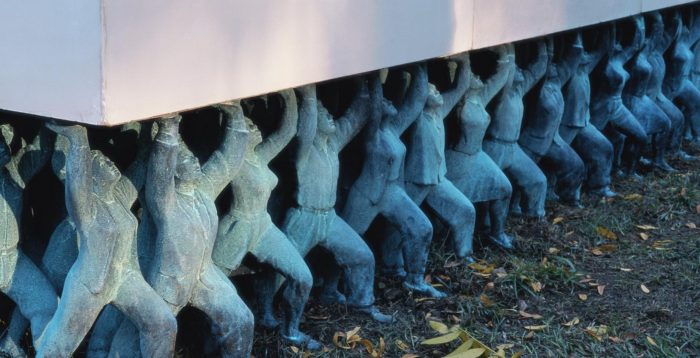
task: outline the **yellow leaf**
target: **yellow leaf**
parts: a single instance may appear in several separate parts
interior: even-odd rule
[[[579,299],[583,301],[586,301],[588,297],[587,294],[581,293],[579,294],[578,295]]]
[[[536,319],[536,320],[543,319],[543,316],[536,314],[527,313],[527,312],[521,310],[519,313],[523,318]]]
[[[591,326],[585,329],[585,332],[592,337],[599,341],[602,341],[603,337],[607,334],[608,328],[607,326],[603,325],[599,326]]]
[[[341,338],[342,338],[346,337],[345,333],[340,332],[336,332],[333,337],[332,340],[335,346],[342,349],[353,349],[350,346],[342,342],[341,343]]]
[[[555,255],[553,254],[557,254],[561,251],[558,248],[552,247],[548,249],[548,251],[549,253]]]
[[[529,282],[532,289],[536,292],[540,292],[542,289],[542,284],[538,281]]]
[[[626,272],[630,272],[633,270],[629,268],[620,268],[621,271]]]
[[[646,340],[652,345],[656,347],[658,347],[658,345],[655,340],[651,337],[650,336],[646,336]]]
[[[415,354],[405,354],[400,358],[420,358],[420,356]]]
[[[485,285],[484,290],[486,291],[494,289],[495,286],[493,282],[490,282]]]
[[[410,348],[404,341],[400,340],[396,340],[395,343],[398,348],[403,351],[408,351]]]
[[[299,353],[299,348],[295,346],[290,346],[290,348],[295,354],[298,353]]]
[[[524,355],[524,351],[519,351],[517,352],[510,357],[512,358],[519,358],[523,356]]]
[[[470,349],[474,346],[475,340],[473,339],[468,339],[462,344],[454,351],[450,354],[454,354],[468,351]]]
[[[641,284],[640,287],[643,292],[647,294],[651,292],[650,291],[644,284]]]
[[[433,297],[422,297],[414,299],[415,302],[418,303],[428,301],[432,301],[436,299]]]
[[[593,248],[592,250],[591,248],[591,253],[596,256],[603,256],[604,254],[601,250],[597,248]]]
[[[597,290],[600,296],[601,294],[601,297],[604,293],[604,291],[606,287],[606,285],[599,285],[598,287],[597,285]]]
[[[644,230],[655,230],[659,228],[651,225],[636,225],[637,228]]]
[[[484,354],[485,350],[486,349],[480,348],[473,348],[475,349],[470,349],[464,352],[459,352],[455,354],[454,352],[444,357],[447,358],[476,358],[480,357]]]
[[[686,224],[687,227],[691,229],[695,229],[697,228],[696,224],[695,224],[691,222],[690,222]]]
[[[495,304],[487,295],[483,294],[480,295],[480,300],[486,307],[490,307],[494,305]]]
[[[643,198],[643,196],[639,194],[635,193],[631,194],[630,194],[623,197],[625,200],[638,200],[642,198]]]
[[[563,324],[563,325],[568,327],[572,327],[580,323],[580,321],[578,317],[576,317],[570,321]]]
[[[596,228],[596,232],[601,236],[607,239],[611,240],[615,240],[617,239],[617,235],[605,227],[599,226]]]
[[[524,328],[530,331],[539,331],[543,330],[548,326],[546,325],[533,325],[529,326],[525,326]]]
[[[460,334],[459,332],[451,332],[441,336],[425,340],[420,344],[425,345],[438,345],[448,343],[453,341],[459,338]]]
[[[645,241],[649,239],[649,235],[645,233],[641,232],[643,233],[639,233],[640,238]]]
[[[562,217],[555,217],[553,220],[552,224],[555,225],[560,223],[564,221],[564,218]]]
[[[431,320],[428,322],[431,328],[439,333],[444,334],[448,333],[449,332],[448,327],[444,324],[443,323]]]

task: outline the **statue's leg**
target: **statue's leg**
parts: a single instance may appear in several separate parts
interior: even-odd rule
[[[471,201],[448,180],[444,178],[426,197],[426,202],[444,222],[448,224],[453,243],[453,248],[457,257],[465,260],[469,263],[473,262],[473,247],[472,243],[476,216],[475,209]]]
[[[647,142],[648,138],[644,129],[639,122],[634,116],[626,107],[622,106],[611,119],[610,123],[616,130],[625,135],[625,142],[622,153],[622,160],[621,165],[625,174],[636,175],[636,167],[641,155],[641,151]]]
[[[63,220],[56,228],[50,237],[48,245],[42,258],[40,266],[42,270],[59,293],[62,289],[68,272],[74,263],[78,256],[78,234],[68,220]]]
[[[139,328],[140,343],[142,355],[146,357],[172,357],[174,353],[177,328],[177,322],[170,308],[165,302],[145,280],[140,272],[128,271],[112,303],[129,318]]]
[[[291,343],[305,346],[310,349],[321,349],[320,344],[298,330],[305,305],[309,296],[313,281],[311,273],[304,260],[293,245],[280,230],[270,223],[269,227],[256,246],[252,248],[251,253],[260,261],[268,264],[285,277],[286,281],[282,287],[283,303],[283,308],[285,315],[285,320],[281,331],[283,338]],[[269,276],[261,278],[270,280]]]
[[[404,239],[401,232],[393,225],[383,228],[383,238],[380,243],[381,273],[387,276],[402,277],[406,277],[405,262],[403,252]],[[434,186],[418,185],[407,182],[404,189],[409,198],[419,207],[430,192]]]
[[[685,80],[679,92],[678,101],[682,103],[682,105],[686,107],[686,113],[688,114],[686,118],[687,124],[690,127],[694,142],[700,140],[700,91],[693,85],[689,83],[690,82]]]
[[[433,230],[430,221],[404,190],[397,185],[393,184],[387,187],[382,204],[382,214],[400,233],[403,240],[402,250],[407,274],[404,280],[404,286],[411,290],[435,297],[445,297],[445,294],[437,290],[423,281],[427,262],[429,246],[432,240]]]
[[[368,197],[353,187],[348,196],[344,207],[341,216],[359,235],[363,236],[378,214],[380,210],[378,206],[373,203]]]
[[[200,281],[195,288],[191,303],[195,307],[205,313],[208,317],[212,326],[214,336],[218,343],[220,351],[218,356],[225,357],[249,357],[252,347],[254,332],[254,319],[252,313],[245,304],[230,281],[220,270],[211,263],[206,265],[200,277]]]
[[[21,313],[25,317],[30,321],[31,329],[34,342],[41,336],[57,309],[58,299],[57,295],[53,287],[47,278],[33,262],[20,250],[18,251],[17,261],[14,274],[6,294],[15,302]]]
[[[540,166],[547,172],[551,173],[556,176],[557,188],[556,192],[562,202],[575,206],[580,206],[580,191],[581,185],[585,176],[585,167],[582,160],[570,146],[562,141],[555,141],[540,162]]]
[[[521,201],[524,206],[524,215],[532,217],[543,217],[545,214],[544,205],[546,197],[547,185],[546,177],[532,159],[525,154],[519,146],[513,145],[512,157],[509,161],[509,166],[504,170],[511,180],[515,190],[520,189],[523,197]]]
[[[603,130],[602,132],[611,144],[613,148],[613,152],[611,164],[611,173],[619,174],[621,170],[622,154],[626,139],[619,131],[612,126],[612,124],[608,124]]]
[[[114,333],[113,338],[108,346],[108,357],[112,358],[123,357],[129,357],[138,358],[143,356],[140,347],[140,341],[138,328],[129,320],[122,320],[120,325],[119,325]]]
[[[74,265],[68,274],[57,310],[36,346],[37,350],[37,357],[54,357],[59,358],[71,356],[78,347],[89,331],[102,309],[108,302],[108,298],[103,295],[94,295],[78,278],[78,271],[83,268]]]
[[[672,155],[676,155],[682,159],[690,159],[686,153],[681,153],[681,141],[684,128],[684,123],[685,119],[683,114],[669,99],[662,95],[657,98],[656,103],[667,116],[670,120],[672,129],[669,138],[668,137],[667,149]]]
[[[613,146],[607,138],[594,126],[590,124],[581,130],[572,143],[572,146],[576,151],[585,164],[587,171],[587,186],[593,193],[607,196],[616,194],[609,190],[611,180]]]
[[[12,357],[27,357],[20,345],[21,340],[29,326],[29,321],[25,318],[17,307],[15,307],[12,312],[11,319],[5,333],[0,340],[0,357],[3,353],[8,354]]]
[[[90,358],[96,358],[105,357],[109,354],[113,339],[124,318],[123,314],[111,305],[107,305],[100,314],[92,330],[88,344],[87,357]]]

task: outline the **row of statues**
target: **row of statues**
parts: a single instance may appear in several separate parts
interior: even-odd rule
[[[516,243],[504,228],[509,214],[542,221],[547,197],[581,208],[581,191],[600,197],[616,196],[610,187],[612,174],[636,177],[642,164],[663,172],[674,171],[665,158],[694,159],[681,150],[681,139],[700,142],[700,55],[700,21],[676,10],[663,14],[657,12],[616,23],[516,45],[508,44],[489,50],[493,60],[481,67],[469,52],[445,59],[449,79],[439,86],[432,84],[426,62],[390,70],[399,83],[387,97],[386,70],[356,77],[352,101],[341,111],[325,107],[314,84],[264,97],[266,102],[281,99],[276,131],[260,130],[244,100],[214,105],[220,119],[221,144],[203,160],[180,135],[181,114],[124,126],[138,133],[138,150],[132,163],[122,171],[102,151],[92,149],[90,131],[82,125],[48,122],[30,143],[11,150],[12,126],[2,125],[0,204],[4,234],[0,244],[0,290],[17,304],[0,350],[22,356],[19,341],[29,326],[38,357],[70,357],[88,335],[87,356],[117,356],[173,357],[179,312],[188,305],[206,313],[212,327],[210,350],[226,357],[248,357],[251,350],[254,326],[278,330],[284,342],[317,351],[323,345],[299,329],[312,286],[319,286],[321,303],[339,303],[376,321],[389,324],[396,319],[374,306],[375,266],[385,275],[400,276],[407,291],[438,298],[447,295],[424,280],[434,220],[448,227],[454,255],[467,264],[473,261],[473,236],[477,229],[490,244],[511,250]],[[22,220],[25,187],[48,162],[65,187],[65,216],[55,228],[39,265],[23,252]],[[230,278],[249,257],[259,263],[251,277],[254,299],[244,302]],[[293,205],[276,221],[270,213],[278,180],[295,183]],[[305,257],[317,246],[332,256],[335,265],[308,266]],[[352,147],[356,170],[345,178],[341,150]],[[295,172],[274,173],[270,163],[281,156],[292,163]],[[380,216],[379,242],[373,251],[365,240]],[[224,191],[230,191],[230,201],[216,201]],[[632,37],[622,41],[626,24]]]

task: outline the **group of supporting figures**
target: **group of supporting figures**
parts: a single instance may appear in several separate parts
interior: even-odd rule
[[[314,350],[322,345],[298,329],[315,277],[322,303],[340,303],[381,323],[395,320],[374,307],[375,255],[363,238],[378,216],[385,220],[376,251],[382,273],[402,277],[404,287],[421,295],[446,296],[423,279],[433,232],[432,217],[447,225],[455,255],[468,263],[472,261],[472,237],[476,227],[489,242],[509,250],[515,244],[504,228],[508,214],[542,219],[546,196],[579,207],[581,190],[600,197],[616,196],[610,187],[612,173],[637,177],[637,166],[646,165],[667,173],[674,170],[664,160],[669,155],[691,160],[680,148],[681,138],[700,142],[700,70],[692,49],[700,50],[700,21],[685,20],[676,9],[663,15],[658,12],[632,18],[634,37],[623,47],[617,35],[618,23],[517,45],[521,65],[515,64],[516,45],[503,45],[489,51],[499,57],[482,82],[468,52],[446,59],[450,79],[442,92],[430,82],[425,62],[391,70],[401,79],[394,102],[384,97],[386,71],[356,78],[356,95],[341,117],[335,119],[317,97],[315,84],[281,92],[282,116],[276,131],[264,137],[238,100],[215,105],[221,118],[222,142],[202,165],[179,134],[180,114],[127,126],[138,131],[139,146],[135,161],[122,173],[101,151],[92,150],[85,126],[47,123],[32,142],[12,154],[5,124],[0,151],[4,170],[0,173],[3,237],[0,243],[0,290],[17,304],[0,350],[20,356],[19,340],[29,326],[38,357],[68,357],[91,331],[86,355],[166,357],[174,355],[178,313],[189,304],[208,315],[212,329],[211,349],[226,357],[248,357],[252,346],[254,323],[269,329],[278,328],[285,342]],[[24,187],[50,160],[55,175],[64,183],[66,215],[52,235],[39,266],[20,249]],[[267,209],[278,178],[269,165],[295,138],[290,155],[296,170],[295,202],[277,228]],[[246,306],[230,278],[249,254],[262,263],[252,276],[254,299]],[[336,202],[341,174],[340,152],[352,141],[360,150],[352,154],[362,162]],[[317,245],[331,254],[336,264],[311,271],[304,258]],[[228,186],[233,196],[220,217],[215,201]],[[450,142],[446,127],[458,131]],[[583,37],[594,39],[588,52]]]

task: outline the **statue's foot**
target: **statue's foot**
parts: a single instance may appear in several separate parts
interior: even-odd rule
[[[679,150],[675,155],[676,158],[680,160],[688,162],[697,160],[697,157],[690,155],[686,152],[682,150]]]
[[[471,253],[470,253],[460,259],[464,260],[467,265],[471,264],[476,262],[477,261],[473,258]]]
[[[382,266],[381,269],[381,273],[383,276],[392,277],[397,277],[402,278],[406,277],[407,273],[404,269],[400,267],[396,267]]]
[[[26,358],[27,356],[26,354],[18,344],[7,335],[5,335],[0,341],[0,357],[17,358]]]
[[[669,165],[665,160],[661,160],[654,163],[654,168],[664,173],[672,173],[677,172],[677,170]]]
[[[323,345],[309,336],[301,332],[297,332],[296,334],[289,336],[282,334],[281,335],[283,341],[290,345],[296,346],[308,351],[318,351],[322,349]]]
[[[337,290],[333,289],[334,290],[324,290],[319,296],[319,301],[324,305],[329,305],[336,304],[345,305],[347,301],[345,296]]]
[[[575,198],[573,199],[562,199],[561,202],[563,204],[570,207],[579,209],[583,209],[584,207],[579,199]]]
[[[601,188],[592,190],[590,192],[591,195],[593,195],[604,198],[610,198],[618,196],[618,194],[610,189],[608,186],[606,186]]]
[[[512,237],[504,233],[499,233],[501,234],[493,235],[489,235],[488,237],[489,241],[501,248],[508,250],[513,249],[513,241]]]
[[[422,295],[431,297],[436,298],[444,298],[447,296],[445,293],[438,290],[426,283],[421,280],[420,282],[412,282],[407,280],[403,282],[404,288]]]
[[[376,322],[385,324],[392,323],[396,321],[393,315],[389,315],[382,313],[374,304],[369,306],[359,307],[352,307],[352,310],[369,316]]]
[[[548,190],[546,200],[551,201],[558,201],[560,200],[560,196],[553,190]]]
[[[653,164],[651,160],[647,158],[643,157],[642,156],[639,160],[638,164],[646,168],[648,168],[652,166]]]

